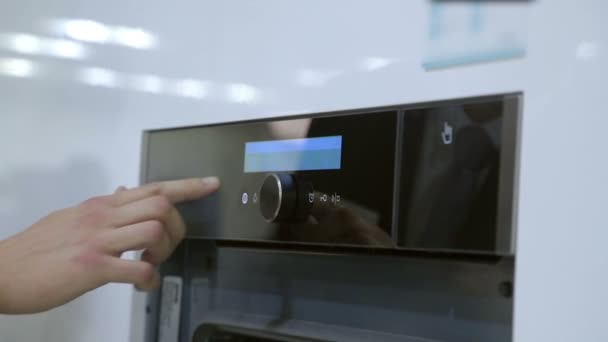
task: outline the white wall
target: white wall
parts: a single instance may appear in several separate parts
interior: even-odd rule
[[[141,129],[206,123],[273,115],[423,101],[513,91],[525,92],[516,282],[515,337],[517,342],[556,341],[608,341],[606,318],[608,271],[608,225],[605,221],[608,166],[606,131],[608,124],[603,98],[608,67],[608,28],[604,18],[608,5],[602,0],[537,0],[521,13],[506,8],[501,20],[515,22],[528,33],[526,58],[427,72],[422,68],[428,39],[430,9],[426,1],[385,0],[370,2],[347,0],[269,1],[184,1],[178,2],[63,0],[0,2],[0,56],[0,138],[0,238],[4,238],[34,222],[44,214],[97,194],[109,192],[120,184],[137,185]],[[0,317],[0,341],[127,341],[129,337],[131,288],[114,284],[91,293],[63,308],[33,317]],[[52,22],[64,18],[89,18],[111,26],[140,27],[156,36],[156,44],[148,49],[136,49],[111,43],[76,46],[47,39],[58,38]],[[135,74],[156,74],[169,83],[157,94],[140,91],[142,87],[152,91],[159,85],[155,79],[133,80]],[[193,79],[205,82],[190,84],[190,94],[201,98],[177,96],[176,80]],[[44,38],[40,47],[30,37],[15,48],[8,40],[17,31]],[[32,75],[20,78],[7,75],[28,73],[28,62],[6,61],[6,57],[32,60]],[[89,86],[82,82],[87,75],[104,84],[113,87]],[[102,71],[82,71],[92,66],[115,71],[115,75]],[[64,59],[56,55],[76,55],[87,52],[81,59]],[[146,43],[139,33],[133,34],[131,43]]]

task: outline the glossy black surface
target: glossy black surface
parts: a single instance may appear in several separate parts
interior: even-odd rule
[[[504,291],[504,287],[512,286],[514,259],[509,257],[478,260],[448,256],[429,258],[423,255],[376,255],[372,253],[295,251],[287,245],[284,250],[267,244],[236,244],[232,241],[218,241],[191,239],[185,241],[173,256],[161,269],[161,274],[183,276],[186,291],[183,296],[180,342],[200,341],[202,336],[219,336],[274,339],[280,341],[446,342],[492,341],[507,342],[512,340],[511,330],[513,297]]]
[[[504,107],[501,100],[474,103],[449,105],[408,111],[405,116],[402,150],[403,159],[401,176],[399,222],[399,244],[405,247],[492,251],[496,248],[496,235],[501,153],[503,138],[503,117]]]
[[[297,198],[297,192],[295,182],[292,175],[286,174],[270,174],[264,180],[260,190],[259,202],[261,215],[269,222],[273,222],[286,219],[292,216],[296,210]]]
[[[397,110],[356,115],[343,115],[279,121],[254,122],[151,132],[147,140],[148,151],[146,181],[150,182],[186,177],[220,176],[222,183],[221,191],[209,198],[179,206],[188,227],[188,237],[246,240],[281,241],[345,244],[392,245],[389,235],[392,228],[395,155],[395,144],[397,133]],[[280,174],[294,176],[297,181],[294,195],[292,184],[284,193],[281,213],[286,213],[276,224],[265,220],[260,207],[260,191],[268,172],[244,173],[244,146],[249,142],[332,136],[342,136],[341,169],[284,172]],[[315,189],[309,206],[293,206],[293,197],[300,200],[309,199],[309,188]],[[264,204],[264,211],[270,211],[278,205],[276,197],[270,204]],[[287,219],[295,215],[304,217],[294,221]]]
[[[222,181],[222,190],[208,198],[178,206],[188,226],[188,238],[378,247],[507,254],[513,254],[516,155],[520,98],[517,94],[476,99],[464,99],[424,105],[355,110],[348,112],[317,114],[291,119],[272,119],[220,125],[152,131],[145,135],[144,180],[150,182],[189,177],[219,176]],[[303,163],[293,162],[293,152],[259,158],[260,149],[285,149],[281,141],[325,137],[332,150],[308,153]],[[244,172],[270,165],[301,165],[330,165],[324,170]],[[246,145],[257,149],[247,154]]]

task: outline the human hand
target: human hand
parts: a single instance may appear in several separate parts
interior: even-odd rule
[[[87,292],[109,283],[130,283],[142,290],[149,290],[159,286],[159,278],[155,266],[167,259],[185,235],[185,225],[174,204],[207,196],[218,189],[219,185],[217,178],[191,179],[150,184],[130,190],[122,188],[112,195],[93,198],[75,207],[61,210],[51,214],[21,233],[0,243],[0,313],[18,314],[42,312],[64,304]],[[140,261],[120,259],[123,252],[145,250]]]

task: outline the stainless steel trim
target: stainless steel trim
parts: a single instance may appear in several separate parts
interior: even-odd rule
[[[399,243],[401,238],[400,233],[399,218],[401,191],[401,179],[403,155],[402,154],[403,149],[404,119],[405,111],[400,109],[397,113],[397,117],[395,145],[394,165],[393,186],[393,199],[391,227],[391,239],[396,247]]]
[[[155,328],[158,324],[158,316],[160,296],[158,292],[153,292],[146,294],[134,291],[131,297],[131,327],[130,340],[154,341],[157,337],[157,329]],[[140,168],[138,183],[140,186],[148,183],[149,149],[150,131],[142,131],[141,141]],[[141,257],[142,251],[136,253],[136,258],[138,261]],[[146,313],[148,307],[150,314]]]
[[[140,143],[141,143],[140,166],[139,179],[138,181],[140,185],[142,185],[147,182],[148,161],[149,141],[150,131],[144,131],[141,138]]]
[[[272,173],[267,176],[264,182],[270,177],[272,177],[276,180],[278,187],[278,204],[276,209],[271,219],[264,219],[268,222],[272,222],[276,220],[280,212],[282,204],[283,196],[283,189],[281,181],[278,175],[274,173]]]
[[[521,94],[513,96],[506,96],[504,102],[503,116],[502,149],[500,164],[499,193],[497,206],[496,239],[496,251],[500,253],[515,254],[516,245],[517,223],[517,198],[519,182],[518,180],[519,170],[519,161],[521,134],[521,116],[523,96]]]
[[[406,104],[394,104],[376,107],[364,107],[356,109],[348,109],[320,112],[311,112],[295,113],[287,115],[275,116],[260,116],[253,119],[242,120],[220,121],[205,124],[201,124],[182,126],[175,126],[163,128],[151,129],[146,131],[151,133],[192,128],[210,127],[259,122],[264,122],[270,120],[292,120],[306,118],[334,117],[376,113],[390,111],[406,111],[418,109],[423,109],[431,107],[439,107],[443,105],[449,105],[455,102],[460,103],[469,103],[498,100],[520,95],[520,92],[511,92],[507,93],[499,93],[480,96],[464,97],[453,97],[440,100],[436,100],[417,102]]]

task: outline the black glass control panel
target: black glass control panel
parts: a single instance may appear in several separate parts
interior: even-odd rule
[[[219,176],[222,182],[221,191],[207,198],[178,206],[188,226],[188,237],[195,238],[316,245],[375,247],[394,249],[459,250],[510,254],[513,249],[512,212],[519,101],[518,94],[409,106],[398,106],[316,114],[291,118],[271,119],[206,126],[150,131],[145,133],[143,178],[146,183],[187,177]]]
[[[255,122],[154,132],[148,135],[147,181],[157,181],[182,177],[219,176],[222,182],[221,190],[214,196],[197,202],[185,204],[180,208],[189,228],[188,236],[246,240],[283,241],[358,244],[374,243],[377,236],[389,243],[393,214],[393,198],[395,159],[395,143],[397,132],[397,110],[354,115],[345,115],[262,122]],[[351,223],[357,221],[374,232],[362,232],[353,228]]]
[[[448,104],[408,111],[405,116],[402,149],[402,167],[400,172],[399,241],[401,246],[429,249],[437,248],[463,250],[481,250],[492,251],[497,249],[500,176],[509,177],[508,169],[514,165],[501,165],[501,149],[508,149],[508,142],[503,140],[514,132],[504,132],[504,112],[509,106],[503,101],[485,101],[460,104]]]

